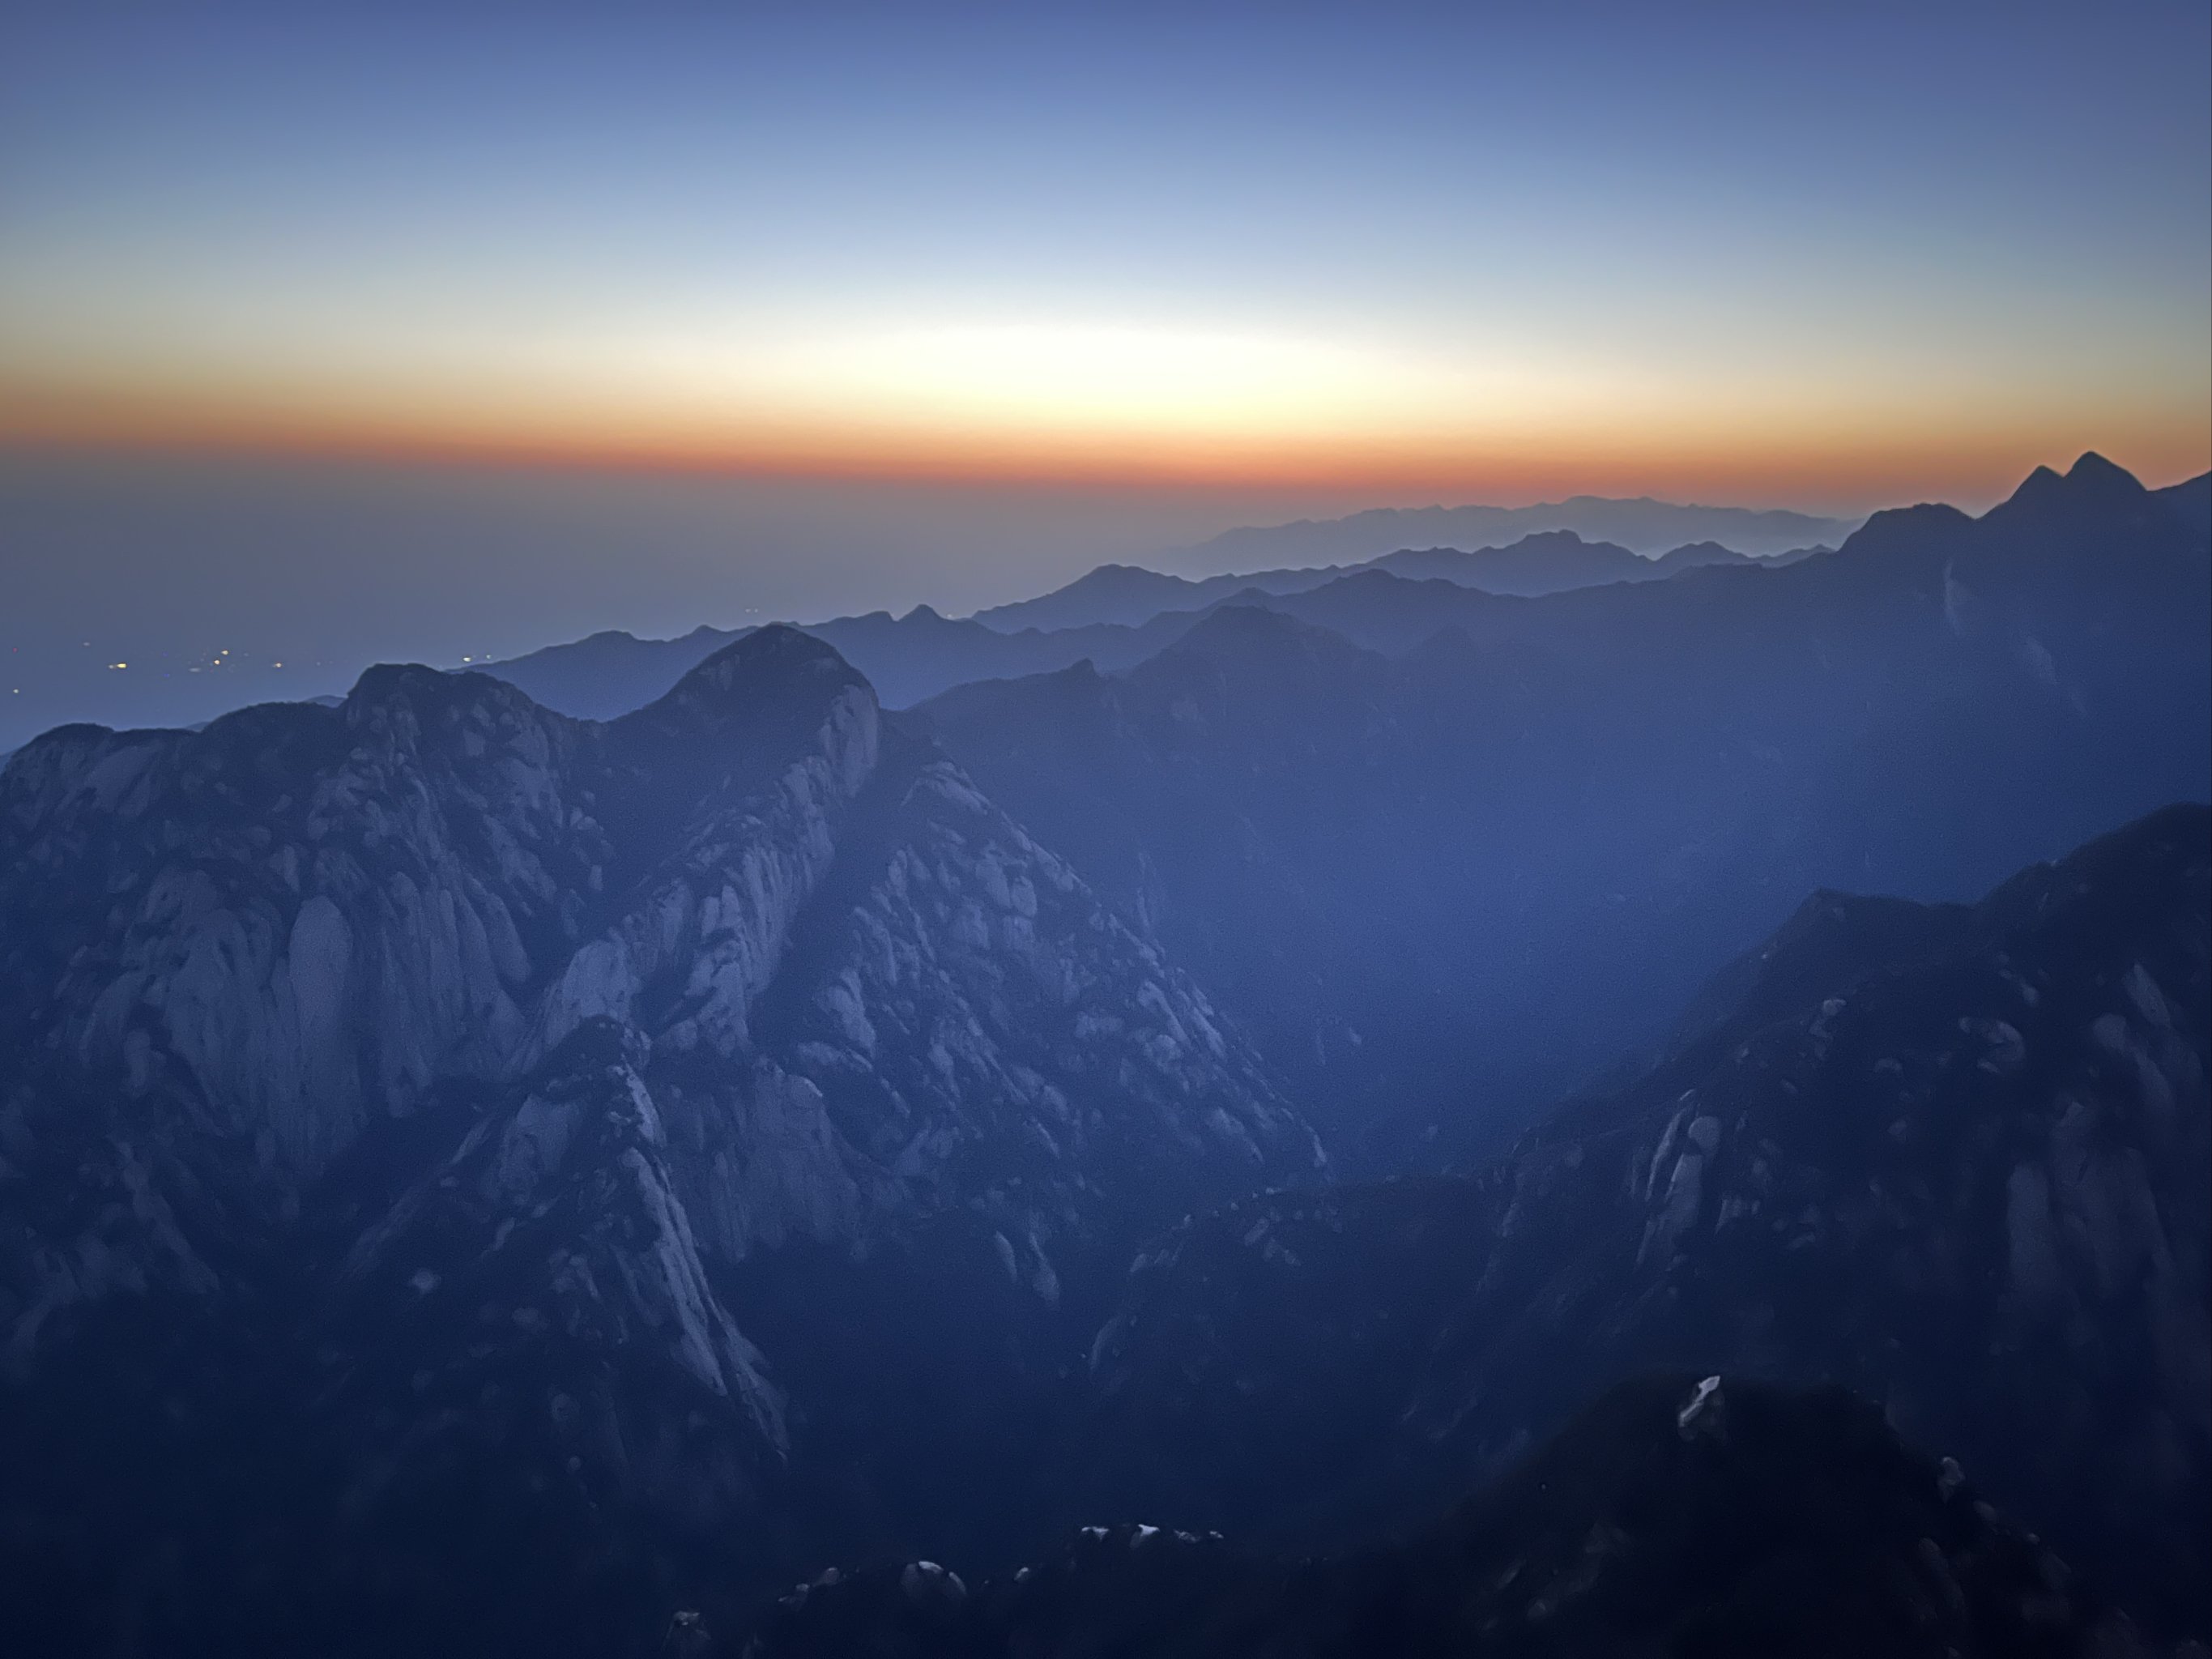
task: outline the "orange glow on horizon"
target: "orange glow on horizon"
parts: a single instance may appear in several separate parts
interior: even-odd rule
[[[1963,424],[1948,411],[1933,411],[1911,431],[1875,414],[1832,412],[1823,428],[1759,416],[1673,420],[1662,430],[1631,420],[1492,422],[1486,431],[1382,434],[1368,429],[1253,432],[1021,427],[1013,423],[690,419],[651,410],[483,407],[434,416],[403,406],[281,396],[166,395],[0,384],[0,445],[13,448],[700,475],[1048,488],[1068,486],[1200,493],[1283,489],[1364,494],[1397,504],[1478,501],[1508,506],[1583,493],[1847,512],[1918,500],[1996,500],[2039,463],[2063,466],[2084,449],[2097,448],[2155,487],[2212,469],[2212,410],[2148,422],[2139,410],[2059,423],[2030,416]]]

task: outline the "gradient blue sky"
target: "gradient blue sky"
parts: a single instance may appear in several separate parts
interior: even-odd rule
[[[2031,468],[2094,447],[2160,484],[2212,462],[2212,9],[2196,3],[1916,5],[117,5],[76,0],[0,13],[0,586],[5,744],[48,720],[168,717],[143,665],[271,664],[264,695],[339,689],[370,659],[509,653],[605,625],[648,630],[933,603],[957,612],[1243,523],[1380,505],[1632,493],[1848,513],[1931,496],[1985,506]]]
[[[1756,496],[1855,507],[1915,493],[1991,493],[2026,465],[2095,445],[2155,476],[2201,468],[2212,445],[2212,54],[2205,6],[596,7],[19,8],[0,55],[0,374],[17,435],[124,435],[395,449],[451,447],[784,470],[1359,482],[1522,499],[1568,488]]]

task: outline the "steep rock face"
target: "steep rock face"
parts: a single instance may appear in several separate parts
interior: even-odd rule
[[[1318,1144],[1199,990],[926,744],[883,719],[869,685],[829,648],[787,629],[764,629],[710,657],[659,702],[606,726],[567,720],[490,678],[380,668],[341,705],[256,708],[193,733],[61,730],[18,753],[0,786],[0,1335],[25,1415],[65,1435],[23,1448],[53,1479],[9,1523],[88,1537],[119,1512],[114,1570],[203,1549],[127,1470],[83,1480],[96,1421],[72,1421],[58,1383],[105,1354],[102,1390],[149,1419],[179,1375],[201,1377],[177,1419],[210,1433],[283,1375],[268,1499],[217,1547],[249,1555],[287,1503],[340,1510],[358,1580],[324,1583],[336,1607],[409,1606],[424,1551],[542,1501],[560,1510],[531,1579],[558,1607],[563,1564],[616,1560],[632,1590],[671,1569],[649,1543],[754,1526],[822,1413],[793,1399],[730,1305],[737,1267],[789,1250],[868,1251],[940,1215],[1013,1261],[1030,1303],[1049,1310],[1070,1262],[1229,1194],[1313,1174]],[[235,1563],[201,1563],[214,1601]]]
[[[569,931],[598,847],[567,822],[583,805],[562,794],[576,734],[504,689],[448,685],[424,671],[375,670],[339,710],[303,705],[247,710],[202,735],[64,730],[24,748],[5,774],[8,999],[26,1043],[132,1095],[190,1097],[210,1128],[260,1142],[270,1170],[307,1179],[357,1133],[369,1110],[406,1110],[439,1074],[495,1074],[524,1035],[514,993]]]
[[[1675,1364],[1843,1382],[1881,1401],[1908,1434],[1960,1460],[2001,1499],[2136,1606],[2200,1633],[2212,1620],[2201,1574],[2212,1494],[2212,1109],[2207,1091],[2212,822],[2202,808],[2174,808],[2006,884],[1978,906],[1922,909],[1824,895],[1736,971],[1731,1012],[1700,1013],[1674,1053],[1628,1087],[1562,1107],[1507,1155],[1470,1176],[1252,1199],[1179,1230],[1141,1258],[1094,1355],[1108,1486],[1183,1525],[1248,1525],[1266,1516],[1308,1535],[1434,1500],[1443,1486],[1506,1462],[1610,1379],[1644,1364]]]
[[[338,1267],[339,1298],[374,1319],[398,1311],[400,1325],[417,1328],[363,1352],[364,1363],[388,1364],[403,1352],[419,1361],[443,1342],[447,1375],[415,1371],[409,1386],[419,1396],[434,1383],[467,1399],[477,1368],[542,1365],[532,1351],[560,1343],[683,1377],[708,1395],[738,1401],[761,1439],[780,1452],[788,1449],[781,1403],[757,1350],[738,1332],[711,1289],[698,1245],[668,1170],[668,1141],[656,1107],[636,1067],[645,1056],[635,1034],[602,1018],[580,1028],[515,1091],[511,1103],[480,1116],[452,1153],[422,1175],[353,1246]],[[556,1404],[548,1408],[556,1423],[574,1414]]]
[[[1243,1552],[1220,1538],[1146,1525],[1086,1528],[1048,1560],[973,1588],[934,1562],[824,1576],[788,1595],[742,1650],[752,1659],[854,1659],[893,1653],[923,1659],[1009,1659],[1030,1654],[1110,1652],[1160,1659],[1415,1659],[1471,1653],[1508,1659],[1591,1659],[1623,1654],[1692,1654],[1707,1659],[1857,1659],[1874,1654],[1931,1659],[2120,1658],[2159,1651],[2081,1593],[2062,1563],[1982,1500],[1954,1468],[1908,1449],[1871,1407],[1834,1389],[1798,1395],[1735,1379],[1650,1376],[1615,1388],[1500,1482],[1402,1542],[1363,1554],[1288,1565]]]
[[[592,1019],[611,1019],[643,1037],[647,1086],[661,1090],[672,1165],[710,1250],[730,1259],[791,1237],[852,1237],[884,1206],[916,1212],[985,1194],[1024,1229],[1081,1229],[1091,1186],[1120,1179],[1128,1202],[1167,1211],[1145,1185],[1158,1176],[1179,1196],[1314,1167],[1314,1145],[1195,990],[946,764],[885,730],[867,686],[827,649],[774,629],[725,650],[654,706],[606,728],[567,722],[493,681],[380,669],[337,710],[297,705],[249,710],[199,734],[62,732],[28,747],[5,774],[5,981],[16,1087],[98,1094],[119,1123],[158,1137],[182,1127],[246,1160],[280,1206],[324,1175],[373,1120],[410,1115],[443,1085],[511,1083]],[[1023,1138],[1036,1155],[1000,1187],[975,1187],[959,1162],[981,1145]],[[753,1028],[772,1002],[773,1041]]]

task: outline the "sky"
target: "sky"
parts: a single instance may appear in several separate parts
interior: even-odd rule
[[[0,577],[41,598],[21,629],[82,633],[130,611],[116,573],[151,568],[298,653],[441,653],[453,635],[730,619],[762,609],[818,615],[929,599],[951,611],[1042,588],[1092,562],[1244,523],[1374,505],[1637,494],[1839,513],[1931,497],[1986,505],[2032,467],[2095,448],[2160,484],[2212,464],[2212,16],[2206,5],[113,5],[87,0],[0,15]],[[397,586],[396,544],[454,586],[442,605]],[[256,609],[274,587],[326,614],[311,626]],[[89,653],[164,637],[152,613]]]

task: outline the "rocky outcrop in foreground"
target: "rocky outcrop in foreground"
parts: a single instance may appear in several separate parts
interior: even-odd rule
[[[1330,1542],[1403,1517],[1508,1466],[1613,1380],[1655,1365],[1843,1383],[1880,1402],[1911,1439],[1948,1455],[2139,1614],[2199,1635],[2212,1625],[2203,1567],[2212,1550],[2212,1097],[2209,1097],[2212,815],[2179,806],[2016,877],[1975,906],[1926,907],[1824,893],[1712,988],[1668,1057],[1625,1088],[1571,1103],[1477,1174],[1255,1197],[1177,1229],[1141,1256],[1092,1355],[1102,1488],[1170,1524]]]
[[[1731,1379],[1650,1377],[1614,1389],[1500,1483],[1402,1543],[1364,1554],[1292,1564],[1249,1554],[1219,1537],[1141,1525],[1085,1528],[1046,1561],[972,1588],[939,1564],[918,1562],[848,1575],[831,1571],[787,1595],[754,1638],[726,1650],[754,1659],[1015,1659],[1020,1655],[1109,1653],[1145,1659],[1612,1659],[1637,1653],[1719,1659],[2116,1659],[2157,1651],[2083,1595],[2062,1562],[1992,1509],[1953,1465],[1912,1452],[1867,1404],[1834,1389],[1798,1394]]]

